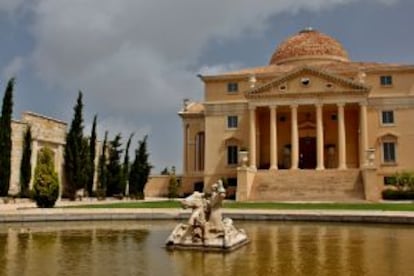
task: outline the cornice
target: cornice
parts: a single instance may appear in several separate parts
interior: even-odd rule
[[[368,98],[368,106],[380,109],[385,108],[383,107],[390,108],[414,108],[414,96],[401,96],[397,97],[372,97]]]

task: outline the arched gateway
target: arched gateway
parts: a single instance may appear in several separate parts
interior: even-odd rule
[[[353,200],[358,199],[379,200],[383,178],[401,169],[414,169],[414,158],[403,150],[414,146],[414,140],[401,138],[406,135],[414,114],[414,66],[357,62],[349,61],[347,52],[338,41],[318,31],[308,28],[282,42],[271,56],[269,65],[209,76],[199,76],[205,85],[205,97],[203,103],[186,102],[179,114],[182,118],[184,127],[184,153],[183,184],[184,192],[190,193],[194,183],[202,181],[206,188],[219,179],[237,178],[236,200]],[[248,150],[248,164],[241,164],[239,154],[241,150]],[[394,139],[381,139],[388,128],[393,128]],[[204,133],[203,146],[193,139],[199,133]],[[375,162],[368,162],[366,156],[375,149]],[[201,157],[204,167],[199,166]]]

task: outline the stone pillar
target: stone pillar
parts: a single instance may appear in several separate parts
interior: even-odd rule
[[[246,201],[250,200],[250,196],[254,180],[256,173],[256,169],[239,167],[238,169],[237,167],[237,182],[236,201]]]
[[[347,168],[346,163],[346,137],[345,128],[344,107],[345,103],[340,103],[336,106],[338,106],[338,136],[339,152],[338,150],[339,158],[338,157],[339,161],[338,169],[345,169]]]
[[[38,150],[38,144],[37,140],[32,140],[32,146],[31,163],[31,176],[30,185],[29,183],[30,190],[33,189],[34,179],[35,170],[37,162]]]
[[[278,168],[278,155],[277,136],[277,128],[276,111],[277,107],[275,106],[270,106],[270,169],[273,170],[277,170]]]
[[[382,186],[378,184],[377,169],[374,167],[366,167],[361,170],[362,174],[362,178],[364,186],[365,200],[376,202],[379,202],[381,199],[381,194]]]
[[[184,155],[183,162],[183,172],[185,175],[188,171],[188,143],[189,145],[188,136],[188,124],[184,122],[183,127],[183,139],[184,142],[183,147],[183,157]]]
[[[249,155],[250,164],[250,168],[255,169],[256,169],[256,118],[255,107],[249,107],[249,111],[250,129],[249,149],[250,157]]]
[[[298,169],[299,149],[298,127],[297,114],[298,105],[291,105],[291,156],[291,169]]]
[[[316,105],[317,129],[317,165],[316,169],[319,170],[323,170],[324,168],[324,146],[323,125],[323,113],[322,104],[318,104]]]
[[[359,153],[360,151],[360,167],[366,166],[367,164],[367,160],[366,156],[365,156],[368,149],[368,140],[367,119],[367,107],[366,103],[361,103],[360,106],[360,143],[361,147]]]
[[[64,160],[64,149],[63,145],[58,145],[56,152],[56,158],[57,156],[55,163],[56,161],[57,172],[59,179],[59,186],[60,184],[59,191],[58,200],[60,200],[61,199],[64,185],[64,179],[62,167]]]

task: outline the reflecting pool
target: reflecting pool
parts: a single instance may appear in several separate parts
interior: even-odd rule
[[[312,223],[260,222],[236,222],[237,227],[245,229],[251,239],[250,243],[234,252],[224,254],[187,251],[178,251],[170,252],[164,249],[164,241],[178,222],[136,221],[115,221],[111,222],[76,222],[9,224],[0,224],[0,275],[43,275],[200,275],[388,275],[414,275],[414,227],[397,225],[372,225]]]

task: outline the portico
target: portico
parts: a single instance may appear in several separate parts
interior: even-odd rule
[[[340,82],[346,81],[337,77],[336,91],[317,91],[306,93],[307,87],[302,87],[297,91],[279,91],[268,87],[272,87],[280,85],[278,80],[254,88],[247,93],[249,113],[249,130],[250,168],[254,170],[259,169],[277,170],[282,169],[296,170],[301,169],[313,169],[317,170],[334,169],[345,170],[350,166],[354,168],[360,168],[363,164],[363,156],[367,148],[366,96],[368,89],[360,84],[347,81],[346,85]],[[308,80],[321,81],[326,76],[322,73],[303,68],[297,75],[284,77],[285,86],[304,78]],[[360,157],[360,159],[347,160],[347,155]],[[291,80],[285,80],[291,76]],[[349,97],[344,97],[345,93]],[[348,149],[347,144],[351,145]]]

